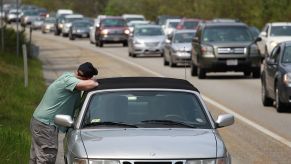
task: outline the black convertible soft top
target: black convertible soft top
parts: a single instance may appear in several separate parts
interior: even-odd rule
[[[117,89],[132,88],[152,88],[171,89],[181,89],[194,91],[199,92],[197,88],[192,85],[191,83],[186,80],[182,79],[171,78],[159,77],[116,77],[112,78],[108,78],[98,79],[99,86],[91,90]]]

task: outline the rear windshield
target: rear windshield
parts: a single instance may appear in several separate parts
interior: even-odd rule
[[[93,125],[104,122],[108,122],[123,123],[133,125],[144,128],[163,127],[168,127],[174,124],[165,124],[165,122],[159,123],[159,121],[176,121],[197,128],[211,129],[211,126],[205,112],[205,110],[201,104],[200,99],[195,95],[191,93],[168,91],[120,91],[118,92],[114,92],[98,93],[92,96],[83,119],[83,128],[87,125]],[[150,124],[151,120],[160,120],[154,124]]]
[[[126,26],[126,24],[125,20],[121,19],[104,19],[103,21],[102,19],[101,26],[104,27],[122,27]]]
[[[197,26],[199,22],[197,21],[185,21],[183,24],[184,28],[187,29],[195,29]]]
[[[243,26],[221,26],[217,27],[206,27],[202,37],[202,40],[205,42],[249,42],[253,40],[252,34],[248,28]]]
[[[270,33],[271,36],[291,36],[291,26],[272,26]]]

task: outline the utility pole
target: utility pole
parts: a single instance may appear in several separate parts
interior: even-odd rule
[[[0,8],[1,12],[1,51],[4,52],[4,24],[3,21],[4,23],[4,19],[3,4],[3,0],[1,0],[1,10]]]
[[[16,45],[18,46],[16,47],[17,53],[17,58],[19,55],[19,28],[18,30],[19,26],[19,0],[16,1],[17,14],[16,29],[17,39],[16,43],[17,41]]]

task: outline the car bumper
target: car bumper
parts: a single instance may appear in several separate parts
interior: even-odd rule
[[[107,43],[120,43],[127,42],[128,36],[126,35],[102,35],[100,38],[101,41]]]
[[[84,38],[90,37],[89,36],[89,32],[74,32],[73,35],[77,37]]]
[[[163,52],[163,47],[161,46],[148,46],[141,44],[134,44],[133,47],[133,53],[136,54],[162,54]]]
[[[189,64],[190,64],[191,59],[191,55],[190,52],[177,52],[173,54],[172,55],[172,60],[174,63]]]
[[[200,58],[198,63],[198,67],[203,68],[209,71],[217,72],[230,71],[251,71],[255,68],[260,68],[261,61],[261,57],[257,56],[259,57],[241,58],[235,58],[237,59],[229,58]]]

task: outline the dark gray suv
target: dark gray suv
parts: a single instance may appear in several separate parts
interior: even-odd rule
[[[257,46],[254,43],[254,38],[249,28],[246,24],[237,22],[207,22],[199,25],[195,36],[193,39],[192,44],[191,75],[194,76],[198,75],[198,78],[202,79],[206,77],[206,72],[223,72],[230,71],[243,72],[245,76],[250,76],[252,73],[252,77],[256,78],[260,78],[260,71],[261,57],[259,54]]]

